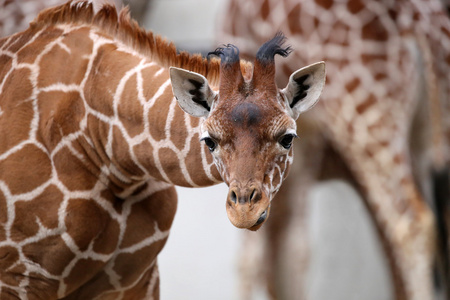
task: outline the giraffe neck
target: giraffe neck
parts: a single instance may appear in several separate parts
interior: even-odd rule
[[[207,186],[221,181],[220,176],[207,149],[199,143],[201,120],[191,117],[180,109],[173,95],[167,69],[126,48],[106,38],[102,38],[90,30],[90,37],[94,42],[87,74],[88,79],[84,88],[86,107],[94,111],[87,117],[86,130],[89,134],[86,143],[90,140],[98,157],[94,160],[102,163],[96,165],[110,180],[119,189],[134,187],[151,178],[182,186]]]
[[[99,32],[97,28],[63,25],[59,25],[37,32],[33,39],[35,43],[46,43],[46,50],[38,56],[40,72],[37,79],[39,105],[42,109],[39,119],[39,128],[36,133],[53,157],[66,157],[67,162],[61,163],[61,169],[67,169],[72,160],[80,160],[87,170],[97,176],[120,197],[126,197],[146,181],[153,179],[183,186],[205,186],[221,182],[220,176],[207,149],[199,143],[199,130],[202,120],[190,117],[179,108],[173,96],[167,69],[147,58],[121,43]]]

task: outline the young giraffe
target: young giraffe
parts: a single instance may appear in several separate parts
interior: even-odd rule
[[[284,295],[287,300],[305,296],[304,276],[308,259],[305,214],[306,210],[304,198],[308,189],[319,176],[322,168],[327,165],[330,146],[348,168],[369,208],[383,241],[390,262],[397,299],[432,299],[431,269],[434,253],[434,238],[433,217],[423,195],[430,197],[430,187],[425,184],[432,168],[448,173],[449,159],[450,119],[445,117],[450,110],[450,22],[439,0],[423,1],[369,1],[353,0],[343,1],[255,0],[242,3],[236,0],[230,2],[220,38],[239,43],[243,54],[250,58],[255,44],[279,30],[289,35],[297,52],[282,64],[278,79],[283,80],[296,65],[322,59],[327,62],[327,86],[321,101],[309,117],[310,138],[302,141],[301,152],[292,169],[290,177],[279,194],[277,204],[286,203],[283,212],[274,220],[276,204],[270,226],[265,228],[266,241],[261,240],[255,248],[264,249],[263,262],[257,261],[249,267],[249,272],[255,274],[255,267],[273,268],[261,271],[272,295]],[[418,145],[432,145],[431,149],[422,150],[422,156],[414,157],[410,150],[417,138],[421,139]],[[314,153],[315,157],[310,161],[306,160],[308,153]],[[423,123],[413,123],[414,117]],[[245,255],[254,252],[246,248]],[[416,174],[414,167],[421,168]],[[251,261],[247,256],[243,261]]]
[[[173,44],[139,28],[124,9],[118,17],[114,6],[106,5],[94,15],[92,3],[81,0],[43,11],[25,31],[0,40],[0,299],[159,299],[157,256],[167,240],[176,209],[175,185],[194,187],[211,185],[224,180],[230,187],[226,207],[230,221],[238,227],[255,230],[262,226],[269,214],[271,200],[279,188],[293,159],[291,144],[296,132],[295,118],[316,103],[324,83],[324,63],[318,63],[295,72],[284,90],[278,89],[275,83],[274,55],[288,56],[291,48],[282,46],[285,39],[280,33],[259,49],[254,65],[239,59],[238,49],[230,44],[211,53],[221,58],[208,61],[200,56],[177,52]],[[212,90],[207,80],[218,87]],[[200,137],[208,147],[200,146]]]

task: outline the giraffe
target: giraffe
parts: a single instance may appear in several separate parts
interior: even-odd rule
[[[296,118],[317,102],[325,81],[325,67],[322,61],[293,72],[285,88],[279,89],[275,82],[275,55],[288,56],[291,50],[281,32],[261,46],[253,63],[240,60],[237,46],[227,45],[210,53],[210,59],[177,51],[174,45],[161,37],[140,28],[125,8],[118,15],[114,6],[105,5],[96,13],[90,1],[75,1],[41,12],[27,30],[0,40],[0,274],[0,299],[159,299],[159,275],[156,258],[167,240],[177,205],[175,185],[190,187],[208,186],[224,181],[229,187],[226,203],[227,215],[234,226],[251,230],[258,230],[269,216],[271,201],[287,175],[293,156],[292,142],[296,135]]]
[[[309,61],[322,60],[327,62],[327,86],[317,107],[302,118],[303,140],[296,148],[297,159],[291,170],[291,174],[278,195],[271,220],[264,230],[265,236],[253,236],[254,242],[248,239],[243,259],[247,287],[260,276],[267,282],[269,296],[284,299],[301,299],[306,297],[305,273],[310,255],[307,245],[306,204],[304,200],[310,186],[319,179],[336,176],[350,179],[361,194],[379,232],[389,263],[397,299],[432,299],[432,266],[435,254],[436,231],[432,211],[430,172],[435,170],[444,174],[444,185],[448,185],[450,125],[448,115],[450,108],[450,22],[440,1],[385,1],[351,0],[343,1],[257,0],[242,2],[231,0],[226,8],[219,37],[240,44],[243,57],[251,58],[255,44],[279,30],[287,33],[297,53],[281,63],[282,72],[277,74],[277,80],[283,80],[297,64],[305,64]],[[265,249],[259,260],[250,260],[252,242],[254,249]],[[440,208],[434,208],[438,214],[448,214],[448,194]]]

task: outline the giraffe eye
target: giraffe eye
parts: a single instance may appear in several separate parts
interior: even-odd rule
[[[212,152],[214,151],[217,145],[215,141],[211,138],[209,137],[205,137],[200,140],[203,141],[204,141],[209,150]]]
[[[279,142],[282,147],[286,149],[290,149],[292,145],[293,139],[297,137],[295,134],[289,133],[291,134],[286,134],[280,138]]]

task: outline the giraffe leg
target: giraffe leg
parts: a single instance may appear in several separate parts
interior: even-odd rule
[[[306,299],[307,289],[306,287],[309,264],[311,254],[309,245],[309,227],[307,215],[308,209],[307,195],[311,186],[315,183],[314,178],[306,178],[306,176],[302,176],[304,180],[299,180],[286,186],[284,190],[280,190],[280,196],[276,199],[279,203],[283,203],[280,210],[285,212],[279,215],[268,227],[268,239],[266,247],[270,255],[271,270],[267,275],[267,284],[269,293],[273,295],[273,299]],[[310,170],[305,167],[304,172]]]
[[[297,122],[298,126],[301,130],[300,135],[300,142],[295,145],[295,163],[292,167],[289,176],[281,189],[277,199],[282,205],[283,210],[278,216],[278,226],[270,229],[270,239],[278,238],[277,248],[274,252],[274,263],[271,281],[276,284],[276,294],[279,299],[305,299],[307,291],[305,284],[309,266],[310,254],[308,233],[309,229],[307,214],[309,210],[306,199],[311,188],[317,181],[320,175],[321,167],[325,158],[325,151],[327,142],[325,138],[320,132],[316,122],[305,117]]]
[[[148,287],[147,298],[149,299],[156,300],[160,299],[160,284],[159,269],[157,264],[155,264],[150,273],[151,274],[150,279],[148,283]]]
[[[438,284],[441,284],[440,291],[443,295],[446,295],[446,299],[450,298],[450,263],[449,259],[450,255],[449,239],[450,217],[450,208],[449,204],[450,194],[450,187],[449,189],[450,181],[448,168],[443,170],[433,172],[433,192],[438,235],[438,246],[437,271],[442,278],[439,278]]]
[[[382,170],[378,169],[377,176],[371,176],[370,172],[359,168],[363,166],[376,170],[382,163],[375,158],[369,162],[358,161],[358,155],[352,152],[352,169],[362,188],[363,194],[384,243],[387,254],[390,259],[396,293],[396,299],[432,299],[432,265],[434,249],[434,219],[430,209],[417,189],[414,180],[406,162],[399,165],[394,169],[387,169],[385,175]],[[401,161],[400,156],[395,156]],[[396,171],[404,174],[396,174]]]
[[[160,290],[159,283],[160,285],[159,270],[156,262],[144,275],[138,283],[134,286],[123,293],[122,299],[127,299],[134,300],[132,299],[140,300],[138,299],[159,300],[160,298]]]
[[[277,202],[274,208],[278,208],[278,204],[283,201],[287,203],[283,214],[279,216],[281,222],[286,224],[273,228],[272,223],[268,223],[270,230],[266,252],[273,252],[273,263],[268,274],[268,284],[269,292],[273,291],[274,299],[310,299],[312,291],[309,287],[311,272],[311,267],[310,263],[314,258],[315,253],[311,252],[311,244],[314,237],[310,236],[311,228],[311,220],[309,216],[311,212],[309,196],[310,187],[322,181],[337,180],[343,180],[349,184],[362,195],[350,171],[340,155],[328,144],[322,144],[319,150],[316,145],[307,145],[307,152],[318,154],[321,150],[323,154],[319,154],[320,160],[316,161],[321,165],[313,164],[295,165],[301,176],[294,171],[295,176],[291,177],[292,181],[287,180],[287,185],[285,184],[277,196]],[[276,249],[273,249],[274,242],[277,238],[281,241]],[[311,178],[305,174],[313,175]]]
[[[262,269],[262,263],[265,259],[263,257],[265,253],[264,244],[266,237],[264,227],[257,232],[244,232],[243,237],[239,259],[239,287],[238,285],[239,293],[239,298],[243,300],[253,299],[253,292],[264,284],[266,283],[264,273]]]

